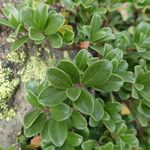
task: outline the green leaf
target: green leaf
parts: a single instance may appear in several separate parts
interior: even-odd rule
[[[80,95],[81,93],[81,89],[79,88],[71,87],[73,88],[69,88],[66,90],[66,94],[70,100],[71,99],[72,101],[76,101]]]
[[[34,123],[41,113],[41,111],[39,110],[37,111],[35,111],[27,113],[24,117],[23,122],[23,126],[26,128],[28,128]]]
[[[133,73],[129,71],[124,71],[126,72],[118,72],[118,76],[119,75],[123,78],[124,82],[135,83],[135,78]]]
[[[31,8],[26,6],[22,8],[21,9],[21,18],[24,24],[28,25],[30,28],[30,26],[34,26],[34,22],[33,18],[34,14],[34,10]]]
[[[94,33],[91,38],[91,42],[94,42],[100,40],[106,36],[106,33],[103,31],[99,31],[95,33]]]
[[[66,43],[71,43],[73,40],[74,36],[74,32],[72,30],[68,29],[66,29],[64,35],[63,34],[63,39],[65,42]]]
[[[116,128],[115,122],[111,119],[107,121],[104,121],[105,126],[112,132],[114,132]]]
[[[94,101],[90,93],[85,89],[81,89],[81,93],[79,97],[74,103],[75,107],[81,112],[84,114],[88,114],[88,115],[93,113],[94,109]]]
[[[63,60],[59,62],[57,66],[57,68],[58,68],[65,72],[70,78],[74,84],[77,83],[81,82],[80,81],[80,76],[78,68],[72,63],[71,62],[66,60]]]
[[[72,87],[72,83],[70,78],[65,72],[60,69],[56,68],[49,68],[47,72],[47,77],[48,79],[55,88],[62,89],[66,89]]]
[[[82,3],[85,8],[87,8],[91,6],[92,6],[93,0],[82,0]]]
[[[43,149],[44,150],[55,150],[54,146],[50,146]]]
[[[25,136],[28,137],[28,138],[38,134],[42,131],[45,125],[46,121],[45,122],[46,118],[45,114],[40,114],[36,120],[34,122],[29,128],[25,128],[24,131]]]
[[[139,122],[142,126],[143,127],[147,127],[148,125],[148,121],[147,117],[144,117],[146,116],[142,114],[138,112],[137,111],[136,116]]]
[[[94,117],[90,117],[89,120],[89,125],[92,127],[97,127],[100,123],[100,121],[94,121],[96,120],[92,118]]]
[[[140,103],[140,105],[138,107],[138,111],[144,115],[146,116],[150,116],[150,106],[145,103]]]
[[[82,142],[83,141],[83,137],[82,136],[78,134],[73,132],[69,132],[67,137],[67,141],[74,147],[75,147],[79,146]]]
[[[9,21],[2,18],[0,18],[0,24],[13,28],[13,27],[9,22]]]
[[[70,143],[66,141],[64,144],[59,150],[75,150],[75,149]]]
[[[96,36],[94,35],[98,33],[99,35],[98,31],[99,32],[102,22],[101,16],[98,14],[94,14],[91,21],[91,25],[90,38],[91,41],[95,41],[94,40]],[[102,33],[101,32],[101,34],[102,34]]]
[[[0,150],[5,150],[1,147],[0,145]]]
[[[55,146],[59,147],[63,145],[67,137],[68,131],[67,124],[64,122],[59,122],[55,120],[52,119],[50,123],[49,130],[50,137],[52,142]]]
[[[14,51],[18,49],[25,43],[29,40],[29,37],[27,36],[22,36],[21,38],[17,39],[11,44],[11,49],[10,47],[11,51]]]
[[[92,117],[93,117],[95,121],[100,121],[103,117],[104,113],[104,109],[102,105],[99,101],[95,99],[94,102],[94,112],[92,113]]]
[[[148,101],[150,101],[150,72],[148,72],[138,78],[137,81],[137,83],[143,84],[144,86],[143,90],[142,90],[139,92],[142,97]]]
[[[70,117],[72,113],[72,111],[70,107],[65,104],[61,103],[63,104],[61,104],[51,107],[51,115],[54,119],[58,121],[62,121],[67,119],[70,118]]]
[[[66,99],[67,99],[67,96],[64,90],[57,89],[53,87],[50,86],[50,87],[45,88],[39,95],[39,103],[43,104],[41,105],[45,105],[52,106],[57,105],[61,103]]]
[[[40,41],[45,39],[45,37],[38,29],[34,27],[30,27],[29,30],[29,35],[30,39],[37,41]]]
[[[126,144],[133,145],[138,145],[139,144],[137,139],[134,135],[130,134],[122,134],[120,137],[122,141],[126,143]]]
[[[64,19],[63,15],[59,14],[51,14],[48,19],[48,22],[45,28],[45,32],[44,30],[45,34],[50,35],[55,33],[61,28],[64,23],[65,19]]]
[[[104,82],[98,86],[93,86],[97,89],[102,90],[108,92],[117,91],[122,87],[124,82],[122,78],[118,75],[116,74],[112,74],[107,81]]]
[[[48,17],[49,13],[48,12],[48,5],[47,5],[43,3],[39,3],[39,5],[38,5],[36,10],[35,8],[34,15],[34,23],[37,28],[41,30],[43,30],[46,24]]]
[[[43,131],[42,129],[40,136],[41,134],[42,141],[46,142],[50,142],[49,128],[50,120],[47,120],[45,125],[43,129]]]
[[[60,48],[62,45],[62,41],[63,43],[62,38],[58,33],[54,33],[56,34],[50,35],[49,34],[48,38],[50,42],[52,47],[55,48]]]
[[[127,132],[127,127],[125,123],[121,123],[119,122],[116,127],[116,133],[119,135],[123,134]]]
[[[85,118],[78,112],[75,112],[75,110],[72,114],[70,120],[71,118],[71,122],[73,126],[73,127],[77,128],[75,129],[83,130],[87,127],[87,123]]]
[[[82,83],[86,86],[90,86],[88,87],[95,86],[99,86],[106,81],[107,81],[110,76],[112,72],[113,67],[112,66],[111,62],[107,60],[101,60],[88,67],[88,69],[86,70],[82,80]]]
[[[84,142],[83,142],[81,146],[83,150],[93,150],[94,149],[96,145],[96,141],[94,140],[90,140],[92,139],[88,140]]]
[[[109,121],[110,120],[110,116],[105,110],[104,113],[103,120],[105,121]]]
[[[13,144],[9,146],[7,150],[17,150],[16,145],[17,144]]]
[[[76,56],[75,58],[75,62],[76,64],[79,69],[84,71],[87,67],[87,63],[89,56],[89,54],[87,50],[83,49],[84,50],[79,51]]]
[[[12,5],[8,5],[4,7],[3,12],[4,15],[6,15],[4,16],[8,18],[10,24],[15,28],[17,28],[20,23],[20,14],[19,9],[17,9]]]
[[[111,115],[111,114],[115,114],[119,112],[120,110],[121,112],[121,106],[119,102],[107,102],[105,106],[105,110]]]
[[[117,48],[115,49],[114,49],[110,51],[106,54],[104,58],[110,60],[114,59],[115,57],[119,63],[122,59],[123,57],[123,51]]]
[[[34,94],[31,90],[28,90],[27,99],[28,102],[33,106],[39,108],[43,108],[43,107],[38,101],[38,96]]]
[[[108,142],[108,143],[102,146],[95,147],[97,148],[94,150],[116,150],[114,148],[114,144],[112,142]]]

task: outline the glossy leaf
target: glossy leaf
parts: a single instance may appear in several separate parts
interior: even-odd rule
[[[77,54],[75,58],[75,62],[77,66],[80,70],[85,70],[87,66],[87,62],[89,57],[89,54],[87,50],[84,49],[82,50]]]
[[[48,23],[47,24],[44,32],[46,33],[44,34],[50,35],[55,33],[61,28],[64,23],[64,17],[60,14],[51,14],[48,19]]]
[[[83,137],[82,136],[78,134],[73,132],[69,132],[67,137],[67,141],[74,147],[75,147],[79,146],[82,142],[83,141]]]
[[[70,78],[71,79],[73,83],[79,83],[80,81],[80,76],[78,68],[71,62],[66,60],[62,60],[58,63],[57,68],[58,68],[65,72]]]
[[[66,94],[70,100],[71,99],[72,101],[76,101],[79,97],[81,93],[81,89],[79,88],[71,87],[73,88],[69,88],[66,90]]]
[[[40,104],[48,106],[52,106],[57,105],[61,103],[66,99],[67,99],[67,96],[64,90],[57,89],[53,87],[48,87],[44,89],[44,91],[43,89],[39,95],[39,102]]]
[[[112,72],[112,65],[110,61],[106,60],[101,60],[88,67],[88,69],[86,70],[82,80],[82,83],[86,86],[99,86],[103,83],[107,81],[110,76]]]
[[[28,128],[25,128],[24,131],[25,136],[28,137],[28,138],[33,136],[36,135],[42,131],[45,125],[46,121],[45,122],[46,118],[45,114],[40,114],[33,124]]]
[[[85,150],[93,150],[94,149],[96,145],[96,141],[94,140],[88,140],[82,143],[82,149]]]
[[[98,100],[94,100],[94,110],[92,114],[92,118],[93,117],[95,121],[100,121],[103,117],[104,113],[104,109],[102,105]]]
[[[94,101],[91,95],[86,89],[82,89],[81,92],[81,93],[79,97],[74,103],[75,107],[81,112],[84,114],[92,114],[94,110]]]
[[[55,88],[62,89],[66,89],[72,87],[72,82],[70,78],[65,72],[60,69],[56,68],[49,68],[47,71],[47,77],[48,79]]]
[[[61,103],[63,104],[61,104],[51,107],[51,115],[54,119],[58,121],[62,121],[67,119],[71,116],[72,112],[71,108],[65,104]]]
[[[35,111],[27,113],[24,117],[23,124],[25,128],[29,128],[34,122],[35,120],[36,122],[36,120],[39,116],[41,113],[41,111]]]
[[[62,42],[62,38],[57,32],[56,34],[50,35],[48,36],[48,40],[49,40],[52,47],[55,48],[60,48],[62,46],[63,40]]]
[[[70,117],[71,121],[72,124],[74,128],[75,126],[76,129],[83,130],[87,127],[87,123],[84,117],[78,112],[75,112],[75,110],[72,114],[71,119]]]
[[[50,137],[52,142],[54,145],[59,147],[63,145],[67,137],[68,131],[68,130],[67,126],[65,122],[60,122],[53,120],[51,120],[49,130]]]
[[[30,39],[37,41],[41,41],[45,39],[44,33],[43,35],[38,29],[34,27],[30,27],[29,30],[29,35]]]

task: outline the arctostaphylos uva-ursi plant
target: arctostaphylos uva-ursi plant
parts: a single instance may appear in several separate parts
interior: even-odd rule
[[[26,1],[28,2],[21,5],[22,6],[15,7],[11,4],[6,5],[2,11],[5,18],[0,18],[0,24],[6,25],[7,26],[13,29],[14,31],[10,36],[14,41],[11,46],[11,50],[16,50],[19,48],[28,41],[31,40],[38,44],[44,43],[44,41],[48,40],[52,48],[57,48],[61,47],[63,43],[68,44],[72,43],[73,37],[74,37],[74,33],[71,26],[65,24],[65,17],[60,13],[57,12],[53,9],[49,9],[48,5],[45,3],[40,2],[42,3],[35,4],[34,1]]]
[[[149,86],[149,83],[144,76],[148,76],[149,72],[145,73],[141,70],[138,74],[135,70],[135,76],[132,72],[128,71],[128,63],[123,58],[123,52],[119,49],[114,49],[107,43],[103,49],[103,54],[101,58],[92,56],[88,51],[84,49],[78,52],[78,53],[73,61],[63,60],[59,61],[57,65],[48,69],[46,73],[47,80],[39,84],[31,81],[27,86],[27,99],[29,103],[33,105],[35,109],[25,115],[23,123],[25,136],[29,138],[39,134],[42,139],[41,148],[44,150],[93,150],[134,150],[132,149],[140,150],[139,142],[136,136],[137,134],[133,124],[129,122],[133,119],[121,117],[124,113],[128,112],[124,109],[128,110],[125,103],[123,104],[122,98],[126,90],[131,100],[137,104],[136,100],[132,96],[132,87],[142,98],[138,106],[134,105],[129,108],[139,109],[139,115],[142,115],[146,117],[149,106],[143,102]],[[142,119],[139,123],[143,124]],[[138,118],[143,119],[139,116]]]

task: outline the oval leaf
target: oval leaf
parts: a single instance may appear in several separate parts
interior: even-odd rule
[[[89,57],[89,54],[87,50],[84,49],[79,52],[77,54],[75,58],[75,62],[77,66],[80,70],[85,70],[87,66],[87,62]]]
[[[25,136],[28,137],[28,138],[38,134],[42,131],[44,127],[46,122],[45,123],[46,118],[45,114],[40,114],[36,120],[34,122],[29,128],[25,128],[24,131]]]
[[[73,88],[69,88],[66,90],[66,94],[70,100],[71,99],[72,101],[76,101],[80,95],[81,93],[81,89],[79,88],[71,87]]]
[[[83,130],[87,127],[87,123],[84,117],[78,112],[75,112],[75,110],[72,114],[70,120],[71,118],[71,122],[73,126],[73,127],[77,128],[75,129]]]
[[[93,99],[91,95],[86,89],[82,89],[81,92],[80,96],[79,97],[75,102],[74,104],[77,109],[84,114],[88,114],[88,115],[93,113],[94,107],[94,103]]]
[[[66,95],[65,91],[58,89],[57,89],[53,87],[48,87],[44,89],[39,95],[39,103],[43,104],[44,105],[52,106],[60,104],[60,103],[66,99],[67,99],[67,95]]]
[[[99,86],[107,80],[110,76],[112,72],[113,67],[110,61],[106,60],[101,60],[99,61],[88,67],[88,68],[85,73],[83,77],[82,82],[85,86]]]
[[[35,111],[27,113],[24,117],[23,124],[25,128],[29,128],[39,116],[41,113],[41,111]]]
[[[33,27],[30,27],[29,30],[29,35],[30,39],[37,41],[41,41],[45,39],[45,37],[42,33],[41,34],[39,30]]]
[[[49,132],[51,140],[54,145],[59,147],[63,145],[67,137],[68,131],[68,130],[67,126],[65,122],[59,122],[55,120],[51,120],[49,128]]]
[[[61,69],[62,70],[69,76],[73,83],[79,83],[80,81],[80,75],[78,70],[76,66],[72,63],[66,60],[63,60],[58,63],[57,68]]]
[[[81,144],[83,150],[93,150],[94,149],[96,145],[96,141],[94,140],[88,140],[83,143],[82,142],[82,146]]]
[[[61,104],[51,107],[51,115],[54,119],[58,121],[62,121],[67,119],[71,116],[72,112],[71,108],[68,106],[64,104]]]
[[[74,147],[75,147],[79,146],[82,142],[83,141],[83,137],[82,136],[78,134],[73,132],[69,132],[67,137],[67,141]]]
[[[47,72],[47,77],[49,81],[50,81],[53,86],[59,89],[65,89],[69,88],[73,86],[70,78],[65,72],[60,69],[56,68],[49,68]]]
[[[60,48],[62,45],[62,41],[63,43],[62,38],[57,32],[56,34],[50,35],[49,34],[48,39],[50,42],[52,47],[55,48]]]
[[[92,118],[93,117],[95,121],[100,121],[103,117],[104,113],[104,109],[102,105],[98,100],[94,100],[94,110],[92,114]]]
[[[51,14],[48,19],[48,23],[47,24],[44,32],[46,33],[44,34],[50,35],[56,33],[61,27],[64,23],[65,19],[64,19],[63,15],[59,14]]]
[[[100,86],[95,86],[96,89],[101,90],[108,92],[117,91],[123,86],[124,81],[123,80],[121,76],[120,78],[120,76],[116,74],[112,74],[109,79],[105,82],[99,85]]]

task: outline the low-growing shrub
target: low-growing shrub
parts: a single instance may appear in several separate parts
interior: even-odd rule
[[[35,109],[26,114],[23,121],[24,133],[25,137],[29,139],[26,144],[31,148],[33,145],[44,150],[125,150],[146,150],[150,149],[149,130],[150,104],[150,16],[149,0],[136,0],[132,1],[116,0],[49,0],[42,1],[38,0],[27,0],[18,5],[14,6],[10,5],[6,5],[2,11],[4,16],[0,20],[0,24],[5,25],[13,29],[13,33],[9,36],[12,40],[11,50],[19,50],[20,47],[27,42],[33,44],[37,44],[43,48],[61,50],[74,50],[79,51],[73,60],[61,60],[53,67],[47,69],[46,76],[42,82],[38,82],[30,81],[27,85],[27,100]],[[42,55],[42,48],[40,54]]]
[[[46,73],[47,79],[46,81],[40,84],[30,83],[27,87],[28,94],[27,97],[28,102],[33,105],[36,109],[25,116],[23,126],[24,124],[24,133],[26,137],[32,137],[40,133],[42,139],[42,143],[41,145],[43,149],[63,149],[65,150],[74,149],[93,150],[91,149],[102,150],[107,149],[111,150],[139,149],[139,143],[136,137],[137,133],[134,127],[134,123],[127,124],[132,120],[131,118],[126,123],[123,115],[129,115],[131,110],[135,118],[137,119],[142,126],[147,126],[147,115],[149,114],[148,95],[147,91],[150,85],[149,81],[150,72],[145,72],[140,66],[136,66],[134,74],[128,70],[128,63],[124,60],[122,51],[118,49],[112,49],[110,45],[106,44],[102,52],[103,54],[100,58],[92,56],[87,50],[83,49],[78,53],[73,61],[63,60],[59,61],[56,67],[49,68]],[[128,95],[130,97],[128,101],[123,101],[124,97]],[[140,96],[142,100],[137,100]]]

